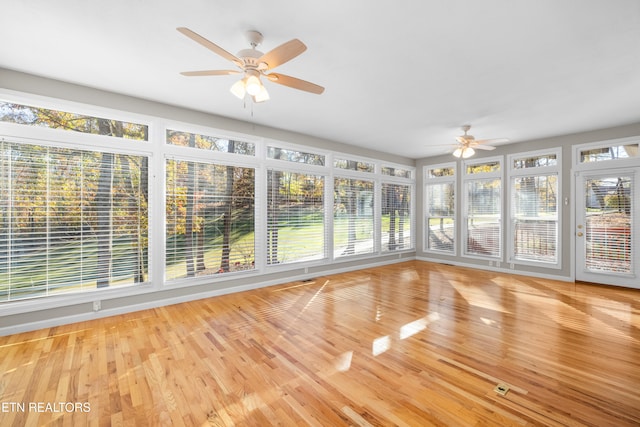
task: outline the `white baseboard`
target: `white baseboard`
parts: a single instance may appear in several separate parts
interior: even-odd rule
[[[285,283],[311,279],[315,277],[336,274],[409,261],[416,259],[414,255],[399,253],[397,259],[386,259],[381,261],[373,259],[363,259],[362,264],[345,267],[340,267],[340,263],[336,263],[333,268],[319,272],[313,272],[292,276],[284,281],[280,279],[261,281],[247,285],[230,286],[213,290],[174,297],[154,300],[144,303],[125,305],[109,309],[102,309],[98,311],[91,311],[65,316],[52,317],[48,319],[0,327],[0,336],[4,336],[85,321],[107,317],[191,301],[261,288]],[[153,295],[152,291],[146,295]],[[48,310],[54,312],[55,308]]]
[[[527,271],[515,270],[507,268],[503,268],[492,266],[486,266],[477,264],[467,263],[456,261],[451,261],[433,258],[416,256],[416,260],[436,263],[476,269],[518,275],[555,280],[569,282],[574,282],[574,278],[565,276],[532,272]]]

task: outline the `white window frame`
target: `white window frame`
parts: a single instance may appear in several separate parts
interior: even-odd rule
[[[504,198],[504,156],[496,156],[494,157],[486,157],[475,159],[469,159],[461,162],[462,169],[460,173],[462,178],[461,211],[459,217],[461,222],[460,226],[462,239],[461,256],[467,258],[502,262],[504,255]],[[488,255],[481,255],[467,252],[467,244],[469,236],[468,223],[469,218],[467,213],[469,204],[467,186],[469,182],[489,179],[500,179],[499,203],[500,209],[499,234],[498,241],[499,246],[498,255],[494,256]],[[467,169],[469,166],[486,164],[487,163],[499,163],[499,170],[491,172],[482,173],[468,174]]]
[[[148,282],[134,286],[94,289],[85,292],[8,302],[3,308],[8,315],[114,298],[121,298],[183,287],[199,286],[212,283],[222,283],[238,278],[237,274],[195,277],[183,280],[165,280],[165,267],[166,163],[168,159],[188,161],[208,162],[233,166],[255,168],[256,185],[255,190],[255,269],[242,274],[259,277],[266,274],[302,269],[306,273],[308,267],[324,265],[339,268],[342,261],[350,262],[358,258],[376,259],[396,255],[392,252],[381,252],[381,201],[382,183],[410,185],[411,191],[411,247],[393,252],[415,252],[416,208],[415,203],[416,179],[414,166],[342,152],[334,152],[327,149],[216,128],[197,123],[197,118],[192,122],[129,112],[123,109],[115,109],[8,90],[0,88],[0,100],[8,102],[146,125],[148,140],[135,142],[94,134],[84,134],[56,129],[33,127],[0,121],[0,133],[13,141],[57,147],[147,156],[149,180],[148,237]],[[308,174],[322,175],[325,180],[324,206],[325,210],[325,258],[312,261],[266,266],[267,193],[266,188],[267,169],[273,169]],[[347,175],[374,182],[374,251],[361,256],[336,259],[333,255],[333,183],[335,177]],[[165,142],[167,129],[255,143],[255,156],[251,156],[172,145]],[[325,162],[323,166],[266,158],[268,144],[293,150],[325,155]],[[369,162],[375,165],[374,173],[343,170],[333,166],[334,157]],[[395,167],[410,171],[411,178],[382,175],[381,166]]]
[[[423,184],[424,216],[423,251],[430,253],[452,256],[458,255],[458,238],[457,240],[459,225],[458,198],[458,180],[459,170],[457,162],[450,162],[424,166],[423,171],[424,186]],[[453,217],[454,221],[453,230],[454,234],[453,247],[452,251],[446,251],[434,249],[430,249],[428,240],[429,236],[428,231],[430,215],[429,214],[428,186],[434,184],[446,184],[449,183],[453,184],[454,192],[454,213]],[[429,171],[435,169],[442,169],[445,168],[450,168],[454,170],[453,176],[435,177],[429,177]]]
[[[590,149],[606,148],[616,146],[634,144],[640,144],[640,136],[612,139],[591,143],[576,145],[572,146],[572,163],[574,171],[587,171],[612,168],[636,167],[640,162],[640,156],[627,158],[614,159],[592,162],[580,162],[581,152]]]
[[[562,267],[562,211],[563,204],[562,185],[562,150],[560,146],[552,149],[545,149],[511,154],[507,156],[507,182],[509,198],[507,205],[508,219],[509,226],[507,230],[507,249],[508,257],[507,262],[520,265],[541,266],[541,267],[559,269]],[[548,176],[555,174],[557,177],[557,214],[557,220],[556,262],[551,262],[528,260],[515,259],[515,228],[513,202],[515,187],[514,189],[513,182],[515,178],[520,177]],[[514,161],[521,158],[545,156],[546,155],[556,155],[556,166],[543,166],[527,168],[514,168]]]

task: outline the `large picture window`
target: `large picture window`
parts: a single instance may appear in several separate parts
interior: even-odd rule
[[[484,160],[464,163],[464,203],[465,221],[464,225],[465,237],[464,254],[469,256],[493,258],[502,258],[502,176],[501,159]]]
[[[38,99],[44,106],[32,106],[28,97],[4,92],[0,101],[0,303],[43,296],[66,295],[46,303],[52,307],[93,302],[94,310],[101,310],[101,300],[119,299],[134,294],[142,301],[147,294],[150,302],[162,297],[152,295],[167,286],[198,286],[221,279],[214,289],[237,286],[251,275],[260,283],[260,275],[302,264],[331,269],[331,263],[353,256],[374,257],[394,251],[407,251],[415,249],[413,199],[415,180],[413,167],[303,146],[222,131],[195,124],[178,122],[65,101]],[[36,303],[22,302],[11,304],[13,313],[28,312]]]
[[[96,152],[39,145],[30,145],[1,141],[0,149],[0,300],[4,301],[143,282],[147,280],[148,212],[147,157],[108,152]]]
[[[552,152],[518,154],[509,158],[511,203],[510,210],[510,242],[511,248],[509,262],[541,263],[554,264],[559,263],[558,256],[558,208],[559,150]]]

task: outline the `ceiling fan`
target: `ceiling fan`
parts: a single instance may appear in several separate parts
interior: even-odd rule
[[[263,77],[272,82],[296,89],[320,95],[324,91],[323,87],[304,80],[278,73],[269,72],[306,51],[306,45],[297,39],[293,39],[281,45],[266,53],[261,52],[255,48],[262,43],[263,37],[260,32],[254,30],[245,32],[251,48],[242,50],[236,55],[232,54],[205,38],[185,27],[177,27],[178,31],[201,45],[235,64],[240,70],[210,70],[181,72],[186,76],[211,76],[243,74],[243,78],[231,86],[231,92],[239,98],[243,100],[247,94],[257,103],[269,100],[269,95],[260,78]]]
[[[452,154],[456,157],[468,158],[474,155],[476,149],[485,150],[494,150],[496,147],[489,145],[485,145],[483,144],[492,143],[507,142],[509,139],[503,138],[476,140],[474,136],[467,133],[470,129],[472,125],[465,125],[461,127],[464,133],[464,134],[455,138],[459,144]]]

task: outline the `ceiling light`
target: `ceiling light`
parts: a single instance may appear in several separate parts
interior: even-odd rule
[[[244,99],[244,98],[246,94],[246,87],[245,89],[246,78],[243,78],[235,83],[231,86],[230,90],[234,95],[240,99]]]
[[[471,147],[459,147],[452,153],[455,157],[459,158],[461,157],[465,159],[470,157],[474,155],[475,154],[475,150]]]
[[[263,87],[258,77],[254,75],[251,75],[247,78],[245,86],[246,91],[249,95],[254,96],[258,95]]]
[[[259,72],[255,70],[247,70],[245,77],[233,84],[230,90],[234,95],[240,99],[244,99],[247,94],[251,96],[254,102],[263,102],[269,99],[268,92],[261,82]]]
[[[263,85],[260,85],[260,91],[254,96],[253,97],[254,102],[258,103],[266,101],[270,99],[269,95],[266,89]]]

